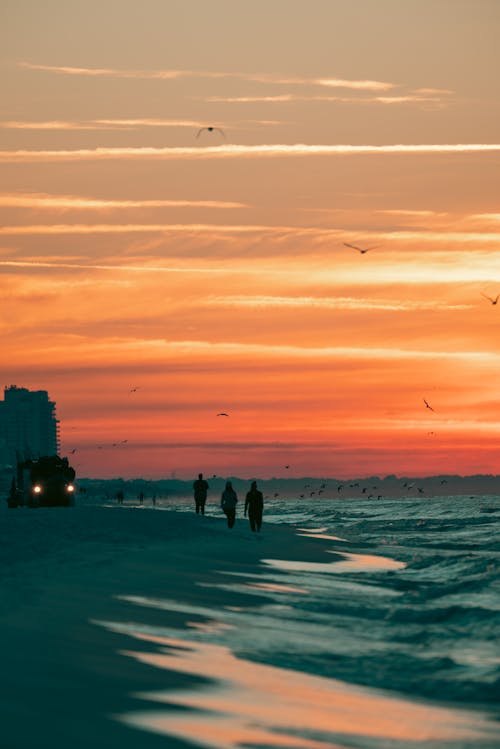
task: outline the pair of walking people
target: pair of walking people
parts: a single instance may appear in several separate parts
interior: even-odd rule
[[[260,531],[262,523],[263,507],[263,495],[257,488],[257,483],[253,480],[250,491],[246,495],[244,511],[245,516],[248,514],[251,531]],[[236,507],[238,500],[237,495],[232,485],[231,481],[228,481],[221,497],[221,506],[227,517],[228,528],[232,528],[235,523],[236,511]]]

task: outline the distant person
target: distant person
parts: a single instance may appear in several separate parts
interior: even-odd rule
[[[227,523],[229,528],[233,527],[235,523],[236,511],[236,505],[238,501],[237,495],[234,489],[233,489],[231,481],[227,481],[226,486],[221,496],[221,507],[227,518]]]
[[[120,490],[116,494],[116,498],[119,504],[123,504],[124,498],[124,492]]]
[[[140,505],[142,505],[144,500],[144,494],[142,491],[139,493],[139,497]]]
[[[156,494],[153,494],[152,499],[153,506],[156,506]]]
[[[260,531],[262,523],[263,507],[263,494],[258,490],[256,481],[251,482],[251,490],[247,493],[245,502],[244,515],[246,516],[248,512],[250,527],[252,531]]]
[[[207,497],[207,494],[209,487],[208,483],[203,479],[203,473],[198,473],[198,479],[194,481],[193,485],[195,504],[196,515],[200,513],[204,515],[205,511],[205,505]]]

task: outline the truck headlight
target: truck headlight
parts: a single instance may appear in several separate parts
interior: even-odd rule
[[[72,493],[76,490],[75,489],[74,485],[70,484],[66,486],[66,490],[68,493]]]
[[[38,494],[42,493],[42,486],[38,484],[35,484],[33,487],[33,493]]]

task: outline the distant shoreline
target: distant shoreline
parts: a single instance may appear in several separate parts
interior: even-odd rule
[[[456,497],[463,496],[500,496],[500,475],[479,474],[466,476],[443,474],[423,477],[373,476],[349,479],[306,477],[295,478],[275,477],[268,479],[258,479],[258,483],[267,501],[277,498],[329,499],[348,498],[362,499],[435,497],[444,496]],[[117,491],[122,490],[129,499],[143,492],[145,498],[150,500],[154,494],[160,497],[192,497],[192,480],[129,478],[102,478],[76,477],[79,489],[91,497],[105,497],[113,499]],[[251,479],[231,476],[225,477],[206,475],[209,486],[209,498],[219,497],[227,480],[231,480],[238,494],[242,495],[249,489]]]

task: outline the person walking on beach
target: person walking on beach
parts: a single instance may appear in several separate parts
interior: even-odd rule
[[[200,513],[204,515],[205,509],[205,505],[207,497],[207,494],[209,487],[208,483],[203,479],[203,473],[198,473],[198,479],[194,481],[193,485],[195,504],[196,515]]]
[[[252,531],[260,531],[262,523],[263,507],[263,494],[258,490],[256,481],[251,482],[251,490],[247,493],[245,502],[244,515],[246,516],[248,512],[250,527]]]
[[[227,518],[227,523],[229,528],[233,527],[235,523],[236,509],[236,505],[238,501],[236,493],[232,486],[231,481],[227,481],[226,486],[221,496],[221,507]]]

